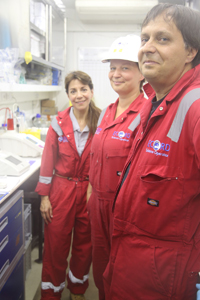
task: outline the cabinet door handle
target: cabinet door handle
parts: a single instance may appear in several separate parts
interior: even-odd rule
[[[3,250],[8,243],[9,241],[9,236],[7,235],[0,243],[0,252]]]
[[[5,217],[0,223],[0,232],[7,226],[8,222],[8,217]]]
[[[8,259],[0,270],[0,280],[2,278],[8,268],[10,264],[9,259]]]

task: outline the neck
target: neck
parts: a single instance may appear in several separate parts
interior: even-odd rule
[[[119,100],[116,112],[115,119],[123,113],[130,105],[140,94],[140,91],[136,91],[130,95],[127,96],[119,95]]]
[[[73,111],[75,118],[76,116],[77,122],[78,120],[82,120],[82,121],[87,119],[87,116],[89,107],[85,110],[80,110],[82,111],[76,110],[75,107]]]
[[[87,123],[87,117],[89,108],[88,106],[87,110],[81,111],[74,109],[74,115],[76,118],[79,125],[81,132],[84,129]]]
[[[134,100],[140,95],[140,91],[136,91],[134,92],[130,95],[119,95],[119,101],[118,106],[122,108],[127,109]]]
[[[171,83],[170,81],[166,86],[166,82],[160,81],[161,82],[151,83],[149,82],[153,88],[156,94],[157,101],[165,97],[171,90],[175,85],[184,75],[184,74],[192,68],[191,64],[188,64],[183,71],[176,80]]]

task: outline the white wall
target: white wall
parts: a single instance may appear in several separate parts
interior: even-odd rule
[[[66,65],[64,75],[70,72],[78,69],[78,49],[82,47],[109,47],[116,38],[130,34],[140,34],[140,26],[131,24],[121,24],[117,23],[113,24],[85,24],[81,22],[78,18],[76,13],[74,10],[70,10],[68,19],[67,34],[67,50]],[[112,102],[116,101],[116,95],[113,91],[113,95],[112,99],[105,98],[101,98],[96,104],[102,109]],[[66,108],[68,105],[68,100],[66,103],[65,90],[58,95],[59,108],[62,109]],[[105,96],[108,92],[108,88],[112,89],[111,88],[108,83],[100,87],[104,92]],[[95,88],[100,83],[92,78],[94,85],[94,96],[95,94]],[[96,71],[98,74],[98,69]],[[107,81],[107,74],[106,79]]]

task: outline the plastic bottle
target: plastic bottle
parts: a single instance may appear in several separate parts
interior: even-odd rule
[[[36,114],[35,118],[34,116],[32,120],[33,124],[34,127],[41,128],[42,127],[41,124],[42,123],[41,120],[41,116],[38,112],[38,114]]]
[[[51,119],[50,115],[46,115],[48,116],[43,116],[42,121],[42,126],[40,134],[41,136],[41,140],[45,142],[47,133],[50,125],[51,123]]]
[[[7,124],[5,123],[4,122],[0,128],[1,132],[5,132],[7,129]]]

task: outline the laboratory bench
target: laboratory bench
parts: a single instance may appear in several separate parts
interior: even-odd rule
[[[43,224],[39,208],[40,206],[40,196],[34,192],[39,177],[39,173],[41,162],[41,157],[22,158],[30,163],[30,168],[20,176],[0,176],[0,183],[2,179],[6,185],[3,190],[3,185],[1,185],[0,192],[0,300],[6,300],[10,299],[17,300],[25,300],[25,287],[27,256],[27,252],[31,253],[31,247],[35,241],[38,247],[38,258],[35,260],[40,264],[42,260]]]

